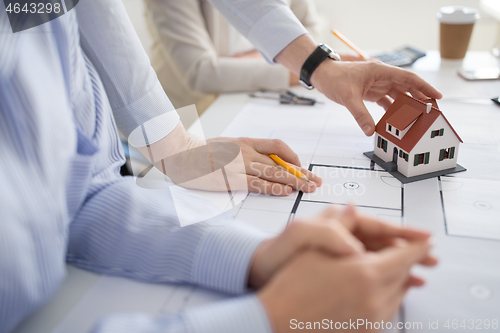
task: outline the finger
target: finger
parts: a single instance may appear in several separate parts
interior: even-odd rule
[[[393,313],[400,305],[404,297],[410,288],[415,287],[420,287],[425,284],[425,280],[422,278],[414,275],[409,271],[405,272],[391,281],[387,282],[383,288],[382,286],[383,294],[380,296],[385,298],[386,305],[382,308],[388,308],[387,316],[391,317]]]
[[[364,237],[363,235],[358,234],[354,234],[364,243],[367,250],[375,252],[379,251],[387,247],[394,246],[395,246],[396,240],[395,238],[377,238],[373,239],[368,237]]]
[[[356,230],[358,222],[358,215],[355,208],[352,204],[348,204],[346,208],[339,214],[338,218],[341,223],[350,231],[353,232]]]
[[[318,216],[320,219],[324,219],[329,220],[333,219],[337,220],[337,219],[341,214],[341,210],[332,204],[330,204],[326,209],[321,212]]]
[[[417,276],[411,275],[410,276],[407,282],[408,286],[413,287],[420,287],[424,285],[425,283],[425,279],[422,278]]]
[[[336,218],[362,242],[368,251],[378,251],[390,246],[398,246],[400,247],[407,246],[407,240],[429,239],[430,234],[420,231],[391,225],[376,219],[356,213],[354,206],[348,205],[342,214]],[[428,266],[436,265],[432,257],[424,259],[421,264]]]
[[[249,166],[246,172],[254,176],[258,176],[258,171],[251,169],[253,162],[255,162],[266,165],[273,166],[278,166],[278,164],[274,161],[267,155],[265,155],[255,152],[251,157]],[[319,186],[321,185],[323,181],[322,178],[316,175],[310,171],[306,169],[296,165],[290,164],[294,167],[301,172],[311,181],[315,183]]]
[[[379,323],[382,320],[386,321],[390,321],[401,306],[406,295],[411,286],[404,286],[403,288],[399,288],[390,293],[387,293],[383,296],[385,300],[380,307],[381,311],[380,316],[378,319]]]
[[[277,165],[268,155],[262,154],[256,151],[254,151],[251,155],[250,160],[249,158],[250,163],[255,162],[263,164],[272,166],[276,166]]]
[[[268,155],[264,155],[257,152],[254,153],[251,158],[251,162],[255,162],[271,166],[277,166],[278,164],[271,159]],[[302,167],[289,163],[290,164],[305,175],[309,180],[314,182],[317,184],[316,185],[320,186],[323,182],[322,178],[316,175],[310,171]]]
[[[385,280],[390,281],[409,275],[410,268],[415,264],[418,263],[428,256],[431,245],[426,239],[409,243],[406,247],[393,247],[384,249],[377,253],[380,259],[379,266],[380,271],[384,273]]]
[[[287,196],[291,194],[293,190],[290,186],[282,184],[275,183],[252,176],[248,175],[247,177],[248,189],[251,192],[262,194],[267,194],[275,196]]]
[[[400,90],[398,89],[392,88],[392,90],[391,88],[387,94],[393,99],[396,99],[399,95],[400,94]]]
[[[317,186],[321,186],[322,182],[323,184],[323,179],[310,171],[304,168],[290,163],[290,165],[305,175],[308,179],[308,180],[313,182],[316,183]],[[278,164],[273,161],[273,164],[271,165],[277,166]]]
[[[389,320],[393,317],[396,312],[400,307],[407,293],[410,288],[419,285],[413,285],[419,283],[410,276],[405,281],[402,285],[393,285],[389,293],[384,288],[384,294],[380,295],[385,299],[382,306],[380,307],[382,311],[380,320]]]
[[[392,225],[375,218],[362,214],[358,214],[352,206],[348,206],[340,219],[341,222],[345,224],[348,229],[365,237],[374,238],[392,238],[397,237],[412,241],[415,240],[424,240],[430,238],[430,233],[424,231]]]
[[[383,97],[377,101],[377,104],[386,110],[392,105],[393,101],[394,100],[392,100],[386,96]]]
[[[410,288],[415,287],[420,287],[425,284],[425,280],[408,272],[390,282],[386,282],[385,286],[381,286],[381,291],[380,296],[383,300],[383,304],[382,308],[385,314],[382,314],[388,318],[392,317],[395,312],[400,306],[406,294]]]
[[[291,239],[295,239],[294,248],[300,248],[304,250],[308,249],[312,247],[332,256],[343,256],[357,254],[364,252],[364,245],[357,239],[346,229],[340,224],[327,224],[295,221],[289,228],[291,232],[295,233],[296,236]]]
[[[423,259],[423,260],[418,263],[421,264],[421,265],[430,267],[435,266],[439,263],[439,260],[434,256],[430,254],[428,256]]]
[[[250,169],[248,173],[253,176],[275,183],[278,183],[291,186],[297,190],[303,191],[307,193],[312,192],[316,190],[316,182],[308,182],[298,178],[290,173],[286,170],[278,166],[270,166],[258,163],[252,163],[249,169]]]
[[[294,165],[290,163],[290,165],[291,165],[301,172],[307,177],[309,181],[315,182],[317,186],[321,186],[323,182],[323,179],[310,171],[302,167]],[[255,153],[260,156],[253,158],[253,161],[256,162],[266,165],[273,166],[278,166],[278,164],[271,159],[271,158],[266,155]],[[251,174],[255,176],[257,176],[252,172],[253,173],[248,172]]]
[[[284,142],[278,139],[253,139],[252,141],[254,149],[259,153],[267,155],[271,154],[275,154],[287,162],[296,165],[301,165],[300,161],[297,154]]]
[[[408,242],[400,238],[392,238],[370,239],[365,239],[361,238],[357,235],[364,244],[368,251],[379,251],[387,247],[403,247],[407,246]],[[419,264],[424,266],[431,267],[437,265],[439,261],[437,258],[430,254],[423,259]]]
[[[360,97],[354,97],[348,101],[345,105],[352,115],[366,136],[370,136],[373,135],[375,129],[375,125],[374,121]]]
[[[425,284],[425,280],[420,277],[411,274],[406,278],[404,279],[402,283],[396,283],[390,286],[388,290],[384,290],[384,295],[381,296],[385,298],[385,306],[382,306],[383,309],[387,309],[387,311],[384,311],[387,318],[392,317],[395,312],[400,306],[406,294],[410,288],[421,287]]]
[[[317,175],[310,171],[304,168],[297,166],[293,166],[295,167],[301,172],[311,181],[315,183],[316,183],[317,186],[321,186],[323,182],[323,179]]]
[[[417,99],[422,100],[427,98],[427,96],[426,96],[422,93],[413,88],[410,88],[409,91],[413,97]]]

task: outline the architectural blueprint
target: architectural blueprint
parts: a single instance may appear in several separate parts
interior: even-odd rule
[[[363,134],[348,111],[344,108],[316,95],[325,105],[307,106],[278,105],[275,101],[255,99],[246,105],[222,135],[240,137],[280,138],[298,154],[303,166],[322,177],[325,183],[313,193],[306,194],[295,192],[287,197],[275,197],[250,193],[237,207],[229,211],[234,217],[271,234],[278,234],[296,219],[311,217],[332,204],[342,207],[352,203],[362,212],[395,224],[421,228],[431,231],[436,239],[435,253],[440,259],[440,265],[434,269],[416,268],[415,273],[427,278],[428,282],[424,288],[413,290],[409,293],[400,312],[400,321],[423,322],[423,329],[408,329],[403,332],[437,332],[428,328],[429,321],[443,323],[452,319],[489,320],[500,319],[500,202],[500,133],[493,124],[500,124],[500,111],[493,105],[474,105],[474,117],[470,117],[472,105],[451,101],[439,101],[440,106],[463,139],[459,161],[468,171],[448,177],[434,178],[404,185],[369,160],[362,153],[373,149],[374,141]],[[176,312],[182,309],[219,300],[229,296],[189,286],[175,285],[151,285],[113,277],[101,277],[98,281],[53,332],[83,332],[89,329],[89,325],[108,313],[144,312],[154,315]],[[382,116],[383,110],[375,105],[367,104],[376,122]],[[102,291],[106,291],[106,300],[102,299]]]
[[[321,176],[325,182],[316,192],[308,194],[297,193],[290,198],[283,198],[249,195],[235,215],[240,219],[272,233],[279,233],[294,219],[310,217],[322,211],[328,203],[340,206],[350,203],[355,204],[361,212],[378,217],[388,222],[426,229],[432,232],[436,240],[435,253],[440,259],[440,265],[434,269],[416,268],[416,272],[429,280],[425,287],[409,293],[400,312],[400,320],[422,323],[422,328],[407,329],[403,332],[433,332],[428,323],[439,322],[440,328],[455,321],[480,324],[485,320],[500,320],[500,260],[498,255],[500,249],[500,133],[492,124],[500,123],[500,111],[491,103],[474,104],[443,100],[439,104],[464,140],[459,162],[469,170],[462,173],[404,185],[362,155],[364,151],[373,150],[374,140],[363,135],[346,109],[325,100],[325,106],[317,108],[269,106],[269,102],[254,100],[246,107],[227,129],[226,135],[252,136],[258,133],[261,137],[280,138],[298,153],[304,167]],[[367,105],[376,122],[384,112],[377,106]],[[242,125],[256,123],[255,119],[268,120],[255,127]]]

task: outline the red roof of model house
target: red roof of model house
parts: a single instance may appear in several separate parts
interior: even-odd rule
[[[376,126],[375,131],[394,144],[405,151],[410,152],[419,141],[429,128],[440,115],[443,117],[462,144],[463,142],[444,115],[439,109],[435,99],[418,100],[404,93],[400,93],[399,95],[383,116]],[[414,123],[405,135],[400,139],[387,132],[387,124],[392,126],[401,131],[403,131],[413,123]],[[427,103],[432,103],[431,111],[427,112]]]

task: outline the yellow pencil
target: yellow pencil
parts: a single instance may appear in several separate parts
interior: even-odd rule
[[[305,175],[295,168],[286,162],[276,155],[274,154],[270,154],[269,157],[275,162],[279,165],[298,178],[305,181],[310,182],[310,181]]]
[[[337,37],[349,47],[356,52],[359,56],[365,60],[368,60],[370,57],[353,43],[338,31],[339,30],[333,29],[333,34]]]

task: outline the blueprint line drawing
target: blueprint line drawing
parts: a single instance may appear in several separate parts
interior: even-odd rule
[[[498,189],[500,182],[489,180],[472,179],[456,177],[440,177],[440,195],[444,218],[445,229],[447,236],[457,237],[474,238],[486,240],[500,241],[500,193]]]
[[[404,189],[401,183],[386,172],[382,170],[375,170],[371,168],[352,167],[318,164],[311,163],[309,167],[309,171],[316,172],[324,178],[324,183],[315,193],[299,193],[291,212],[292,215],[297,215],[303,204],[308,204],[312,203],[323,206],[333,204],[340,206],[345,206],[349,204],[354,204],[360,210],[364,210],[373,215],[384,215],[391,211],[389,215],[399,214],[400,222],[404,215]]]

